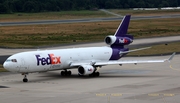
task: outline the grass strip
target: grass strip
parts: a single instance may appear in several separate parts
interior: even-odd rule
[[[0,72],[8,72],[8,71],[4,69],[2,65],[0,65]]]
[[[79,42],[87,42],[104,41],[104,38],[108,35],[113,35],[117,28],[120,22],[121,21],[110,21],[108,22],[101,22],[83,23],[63,24],[43,25],[36,25],[20,26],[16,26],[0,27],[0,46],[3,47],[32,47],[62,44],[65,44]],[[128,32],[130,33],[128,34],[133,34],[135,38],[153,37],[164,36],[168,36],[179,35],[180,33],[180,22],[176,22],[180,20],[180,18],[169,18],[167,19],[160,19],[140,20],[132,20],[130,24]]]
[[[5,14],[1,14],[0,17],[0,22],[4,22],[17,21],[24,21],[41,20],[53,20],[62,19],[60,20],[67,19],[73,19],[90,18],[106,17],[110,17],[112,15],[103,12],[101,11],[96,11],[86,10],[82,10],[80,11],[69,11],[53,12],[49,12],[33,13],[21,13]]]
[[[130,56],[144,56],[155,55],[159,55],[170,54],[174,52],[175,52],[179,53],[180,51],[180,47],[179,49],[180,42],[175,42],[171,43],[165,44],[156,45],[152,46],[152,48],[140,51],[132,52],[127,55]]]

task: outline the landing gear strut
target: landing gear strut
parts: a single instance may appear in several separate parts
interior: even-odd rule
[[[100,73],[95,71],[97,71],[97,69],[95,69],[93,73],[88,75],[91,77],[99,77],[100,75]]]
[[[28,82],[27,75],[28,74],[22,74],[24,75],[23,82]]]
[[[64,76],[69,76],[73,73],[71,71],[63,70],[65,71],[61,71],[61,75]]]

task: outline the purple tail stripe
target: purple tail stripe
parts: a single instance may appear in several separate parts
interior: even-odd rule
[[[120,55],[119,52],[122,51],[128,51],[130,49],[126,48],[122,49],[118,49],[112,48],[113,52],[111,57],[110,60],[117,60],[126,55],[127,54]]]
[[[123,19],[121,23],[116,31],[115,35],[113,36],[120,37],[127,37],[133,40],[133,36],[132,35],[128,35],[127,33],[130,20],[131,16],[132,15],[126,15]],[[127,54],[120,55],[120,53],[119,55],[120,51],[128,51],[129,49],[128,48],[124,48],[124,45],[111,45],[112,50],[112,54],[110,60],[117,60],[124,56],[125,55]]]

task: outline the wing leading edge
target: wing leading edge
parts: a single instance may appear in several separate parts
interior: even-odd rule
[[[172,60],[176,53],[173,53],[168,59],[156,60],[116,60],[104,61],[100,61],[94,62],[96,61],[90,62],[71,62],[70,67],[77,67],[83,65],[87,65],[98,66],[113,65],[120,64],[118,65],[127,64],[132,64],[147,63],[159,63],[168,61],[169,62]]]

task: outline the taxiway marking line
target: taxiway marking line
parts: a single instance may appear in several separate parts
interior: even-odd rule
[[[107,96],[112,97],[120,97],[125,95],[129,95],[125,93],[97,93],[96,96],[99,97],[103,97]],[[176,95],[172,93],[151,93],[149,94],[144,94],[150,97],[156,97],[160,96],[167,97],[172,97]],[[132,94],[134,94],[133,92]],[[130,94],[131,94],[131,93],[130,92]]]
[[[171,64],[170,67],[171,69],[176,71],[180,71],[180,69],[173,68]]]

